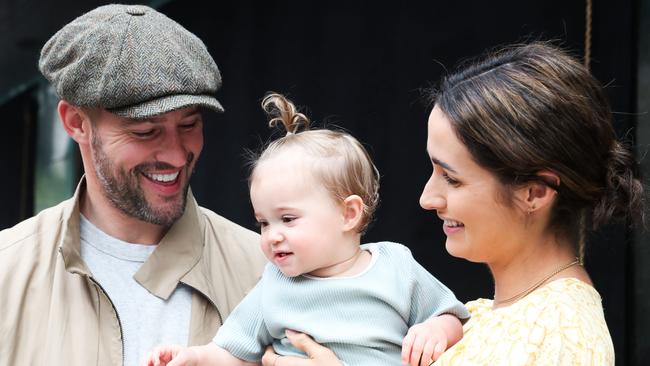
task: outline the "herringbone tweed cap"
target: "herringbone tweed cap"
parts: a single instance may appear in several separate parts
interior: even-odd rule
[[[214,96],[221,84],[221,76],[217,66],[201,40],[173,20],[149,7],[140,5],[105,5],[97,8],[77,18],[57,32],[42,48],[38,68],[54,86],[60,98],[79,106],[103,108],[121,116],[133,118],[145,118],[192,105],[204,106],[220,112],[224,110]]]

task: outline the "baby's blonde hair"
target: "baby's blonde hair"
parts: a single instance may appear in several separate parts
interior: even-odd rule
[[[358,195],[363,201],[363,216],[356,231],[363,233],[367,228],[379,203],[379,173],[366,150],[360,142],[348,133],[340,130],[322,129],[309,130],[310,121],[306,116],[298,111],[292,102],[282,95],[275,93],[268,93],[262,101],[262,107],[269,117],[269,126],[274,128],[280,121],[287,131],[286,135],[268,143],[260,154],[251,159],[251,172],[249,183],[254,177],[256,168],[260,163],[280,153],[294,148],[299,149],[303,156],[313,159],[314,163],[309,165],[316,182],[320,182],[327,190],[337,203],[342,203],[349,195]],[[320,163],[326,160],[326,165]]]

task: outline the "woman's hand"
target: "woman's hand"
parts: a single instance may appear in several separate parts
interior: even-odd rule
[[[298,333],[290,330],[286,330],[286,335],[292,344],[297,348],[307,354],[309,358],[305,358],[290,356],[281,356],[275,353],[272,346],[267,347],[266,351],[262,359],[263,366],[342,366],[341,362],[331,350],[317,343],[310,337],[302,333]]]

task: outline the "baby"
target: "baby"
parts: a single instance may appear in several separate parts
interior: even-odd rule
[[[361,236],[367,227],[378,203],[379,174],[363,146],[348,133],[326,129],[308,130],[309,121],[290,101],[278,94],[270,94],[262,102],[263,107],[271,117],[270,125],[283,124],[288,134],[269,144],[251,165],[250,196],[256,219],[261,229],[261,247],[269,261],[259,282],[234,310],[219,330],[211,343],[201,346],[185,347],[173,345],[157,347],[145,360],[144,365],[258,365],[267,345],[271,345],[281,355],[304,355],[287,340],[285,330],[293,330],[308,334],[318,342],[330,348],[346,365],[427,365],[462,337],[461,319],[469,318],[469,314],[453,293],[416,262],[405,246],[387,241],[360,245]]]

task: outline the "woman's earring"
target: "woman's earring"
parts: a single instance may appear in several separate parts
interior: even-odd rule
[[[531,213],[534,212],[536,208],[534,204],[528,208],[527,213],[529,215],[533,214]]]

